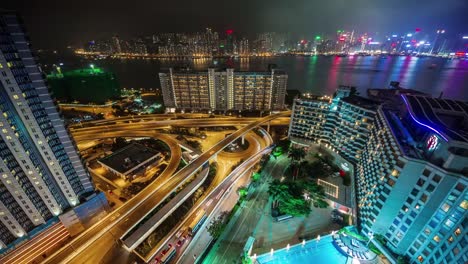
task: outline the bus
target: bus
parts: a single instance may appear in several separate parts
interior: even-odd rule
[[[191,223],[188,228],[190,236],[193,236],[203,224],[206,219],[207,219],[207,214],[206,216],[205,210],[202,210],[198,212],[197,213],[194,220]]]
[[[176,254],[177,251],[176,251],[175,247],[173,247],[163,256],[162,256],[159,263],[166,264],[166,263],[170,263],[170,262]]]

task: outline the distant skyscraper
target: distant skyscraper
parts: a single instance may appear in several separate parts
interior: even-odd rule
[[[230,55],[233,54],[234,50],[235,41],[234,38],[234,34],[233,30],[229,29],[227,30],[226,31],[226,39],[225,52]]]
[[[77,205],[86,193],[92,192],[94,188],[58,113],[57,108],[50,96],[40,68],[36,64],[29,48],[29,41],[24,32],[22,22],[14,12],[2,11],[0,15],[0,107],[1,113],[0,119],[0,248],[5,247],[17,238],[24,236],[32,230],[58,215],[68,208]]]
[[[118,36],[117,35],[112,37],[112,48],[114,53],[122,53],[122,50],[120,40]]]
[[[244,38],[239,42],[239,55],[244,56],[250,55],[249,54],[249,43],[248,39]]]
[[[277,70],[273,70],[269,72],[235,72],[234,69],[227,69],[224,71],[218,71],[214,69],[210,69],[206,72],[194,72],[189,70],[179,71],[175,71],[169,68],[169,72],[159,73],[165,106],[180,109],[201,109],[224,110],[275,110],[283,108],[287,84],[287,74],[282,71]]]

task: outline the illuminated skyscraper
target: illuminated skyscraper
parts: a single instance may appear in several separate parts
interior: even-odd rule
[[[114,53],[122,53],[122,50],[120,40],[118,36],[117,35],[112,37],[112,49]]]
[[[239,47],[240,45],[239,51],[239,55],[244,56],[248,56],[249,54],[249,41],[245,38],[243,38],[240,42]]]
[[[29,41],[24,32],[22,22],[14,12],[2,11],[0,15],[0,165],[0,248],[5,247],[16,239],[41,226],[65,210],[78,204],[81,198],[88,193],[93,192],[94,188],[77,152],[57,111],[57,107],[49,95],[47,86],[43,79],[43,73],[36,63],[29,47]]]

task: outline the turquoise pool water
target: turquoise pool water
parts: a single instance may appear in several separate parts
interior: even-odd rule
[[[275,251],[272,256],[271,253],[267,253],[257,256],[255,263],[264,264],[304,264],[308,263],[319,264],[343,264],[347,262],[347,257],[343,255],[336,249],[332,243],[333,240],[330,234],[321,238],[319,242],[312,240],[306,242],[304,246],[301,244],[291,246],[289,250],[285,248]]]

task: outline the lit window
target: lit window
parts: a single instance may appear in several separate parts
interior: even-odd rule
[[[449,219],[447,219],[445,223],[445,225],[449,227],[453,227],[454,226],[454,222]]]
[[[434,236],[433,240],[437,242],[440,242],[440,238],[437,234],[436,236]]]
[[[454,240],[453,236],[450,236],[448,240],[449,244],[451,244]]]
[[[460,228],[457,228],[454,233],[457,237],[459,234],[460,236],[461,232]]]
[[[450,205],[449,205],[446,203],[443,204],[441,209],[445,212],[446,212],[450,209]]]
[[[468,209],[468,201],[466,200],[465,200],[460,203],[460,207],[461,207],[466,210]]]
[[[418,256],[418,258],[417,258],[420,263],[421,261],[421,264],[424,260],[422,256]]]
[[[15,99],[18,99],[19,98],[18,95],[14,94],[16,95],[13,95],[14,100]]]

